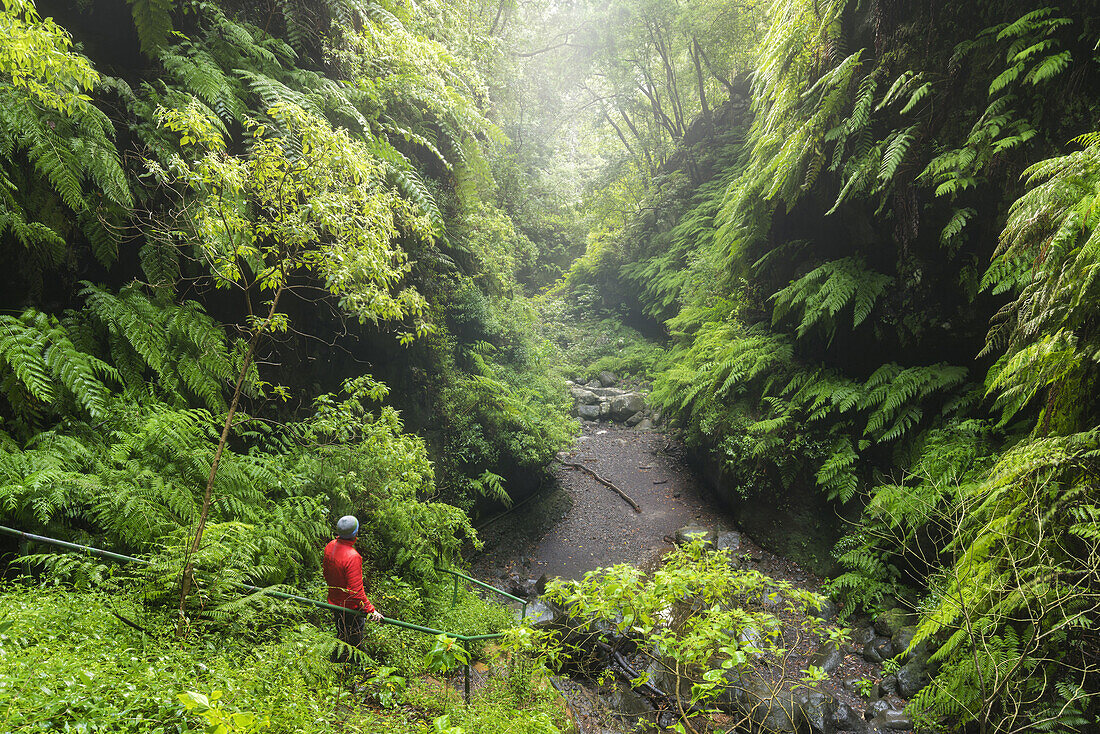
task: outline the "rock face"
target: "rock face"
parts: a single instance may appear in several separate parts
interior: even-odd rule
[[[617,381],[617,377],[610,372],[601,372],[598,380],[591,381],[583,385],[571,382],[567,383],[570,393],[574,400],[573,414],[585,420],[608,420],[624,423],[632,427],[645,423],[645,429],[652,428],[652,421],[649,421],[646,409],[645,396],[640,393],[612,387]]]

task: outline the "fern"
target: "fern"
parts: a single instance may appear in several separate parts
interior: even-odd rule
[[[173,8],[173,0],[127,0],[131,7],[133,19],[138,35],[142,50],[147,55],[151,56],[165,44],[173,29],[171,15]]]
[[[793,310],[802,311],[797,331],[799,338],[804,337],[812,328],[821,326],[831,341],[836,331],[836,314],[851,304],[853,311],[853,328],[858,327],[869,315],[875,303],[891,282],[889,277],[866,269],[861,260],[854,258],[844,258],[820,266],[772,296],[775,306],[773,312],[773,323],[777,323]]]

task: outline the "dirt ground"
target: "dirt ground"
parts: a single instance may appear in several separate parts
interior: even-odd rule
[[[560,455],[566,461],[583,464],[627,493],[643,510],[639,513],[613,491],[585,473],[556,462],[552,468],[557,487],[541,494],[527,505],[486,525],[479,532],[487,547],[474,561],[475,574],[486,579],[499,578],[511,569],[521,577],[536,578],[542,575],[581,578],[585,572],[622,562],[650,566],[671,547],[663,539],[687,524],[736,529],[731,520],[718,507],[718,501],[704,490],[668,439],[662,433],[637,431],[612,424],[587,424],[574,446]]]

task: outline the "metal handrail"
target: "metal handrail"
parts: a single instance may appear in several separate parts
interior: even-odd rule
[[[438,571],[450,574],[455,577],[452,604],[457,601],[458,587],[458,579],[462,579],[521,604],[521,620],[525,619],[528,601],[522,598],[503,591],[491,585],[454,569],[444,568],[438,569]]]
[[[151,561],[88,546],[39,535],[0,525],[0,533],[57,546],[121,562],[135,563],[148,566],[155,565]],[[276,590],[269,587],[259,587],[239,582],[230,582],[235,586],[250,593],[259,593],[321,608],[369,617],[368,613]],[[380,623],[434,635],[445,635],[460,641],[468,651],[468,642],[502,638],[503,633],[494,633],[479,635],[462,635],[383,616]],[[524,603],[524,614],[527,602],[458,572],[447,569],[439,569],[455,574],[456,578],[460,576],[468,580],[491,589],[503,595]],[[470,666],[467,662],[464,666],[464,697],[467,704],[470,700]]]

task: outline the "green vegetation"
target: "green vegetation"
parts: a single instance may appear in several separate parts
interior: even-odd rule
[[[61,3],[6,0],[0,6],[0,494],[0,522],[149,558],[145,573],[4,541],[12,569],[34,574],[6,584],[0,597],[0,686],[27,694],[1,712],[12,731],[197,729],[309,731],[348,722],[340,671],[326,663],[324,622],[264,596],[240,597],[231,584],[286,585],[320,597],[319,554],[335,516],[357,513],[373,596],[385,612],[463,633],[505,628],[505,614],[465,595],[453,609],[436,570],[478,543],[471,519],[534,490],[540,472],[575,430],[561,378],[611,372],[653,385],[651,398],[749,521],[785,519],[781,548],[833,573],[829,588],[846,615],[904,605],[920,613],[914,644],[932,650],[933,680],[910,701],[910,715],[933,731],[1087,731],[1100,725],[1100,499],[1097,495],[1097,244],[1100,240],[1100,51],[1095,4],[1077,0],[1043,8],[1018,0],[909,4],[824,0],[528,3],[178,0]],[[402,731],[553,730],[564,722],[537,681],[544,659],[509,658],[509,673],[467,710],[424,680],[427,654],[441,670],[459,660],[447,644],[388,629],[371,631],[368,689],[376,706],[353,725]],[[652,617],[668,589],[622,570],[559,593],[612,619],[627,607]],[[721,614],[698,637],[665,638],[689,668],[719,635]],[[749,581],[674,565],[666,570],[723,587]],[[142,634],[109,614],[138,619]]]
[[[437,731],[435,721],[446,717],[452,733],[497,730],[550,734],[563,726],[563,713],[545,692],[532,690],[531,678],[518,698],[500,681],[476,694],[469,709],[462,705],[460,693],[420,679],[426,672],[427,639],[391,628],[371,628],[368,643],[371,657],[386,648],[410,647],[401,661],[404,681],[393,675],[394,669],[369,660],[365,665],[368,703],[348,689],[347,671],[327,660],[334,638],[293,605],[283,609],[262,638],[243,645],[241,637],[206,636],[181,643],[175,640],[173,620],[122,594],[98,592],[75,593],[70,588],[34,589],[7,583],[0,594],[0,683],[5,702],[0,717],[5,732],[81,731],[86,732],[209,732],[208,726],[225,723],[228,732],[331,732],[335,727],[352,732],[390,731],[403,732]],[[486,604],[473,596],[463,611]],[[122,618],[141,625],[144,633],[123,622]]]
[[[52,4],[7,0],[0,7],[0,293],[0,523],[144,557],[153,563],[146,573],[5,540],[5,562],[72,589],[37,593],[32,576],[4,587],[3,671],[5,731],[197,729],[327,731],[352,709],[339,669],[328,664],[329,622],[262,595],[240,597],[233,584],[281,585],[321,599],[320,554],[336,516],[357,514],[372,597],[387,615],[470,634],[503,630],[512,616],[466,593],[453,608],[437,569],[459,562],[461,548],[479,545],[470,518],[532,490],[539,471],[571,434],[563,390],[517,281],[532,261],[524,236],[496,202],[492,165],[505,141],[489,114],[486,80],[493,56],[477,15],[408,3],[278,2],[269,6],[193,1]],[[414,632],[374,630],[367,647],[374,684],[404,677],[409,696],[420,695],[430,642]],[[560,718],[539,693],[535,713],[502,712],[500,697],[449,715],[454,730],[495,717],[549,732]],[[442,696],[418,715],[361,723],[361,730],[430,728]],[[114,607],[143,620],[144,635],[110,620]]]
[[[590,231],[587,252],[566,275],[564,297],[578,302],[595,288],[608,311],[648,317],[668,330],[669,352],[654,368],[653,402],[669,415],[745,517],[800,502],[825,526],[832,514],[853,520],[835,546],[839,573],[830,585],[846,614],[904,604],[921,613],[914,645],[932,645],[936,677],[909,705],[911,716],[935,730],[1086,731],[1100,723],[1096,625],[1100,606],[1100,516],[1096,511],[1095,286],[1098,78],[1095,7],[1077,2],[1042,8],[1019,2],[907,6],[790,0],[759,8],[760,36],[729,36],[739,47],[732,70],[709,77],[725,94],[685,97],[686,129],[665,106],[651,105],[642,142],[623,136],[617,183],[602,182],[591,208],[617,210]],[[669,60],[666,77],[638,89],[668,103],[697,75],[687,46],[663,42],[661,13],[646,3],[621,2],[614,33],[638,40],[633,53],[609,56],[624,79],[647,74],[647,65]],[[791,516],[782,548],[822,567],[820,533],[812,538]],[[607,103],[630,115],[627,92],[616,88]],[[676,9],[707,18],[690,2]]]

